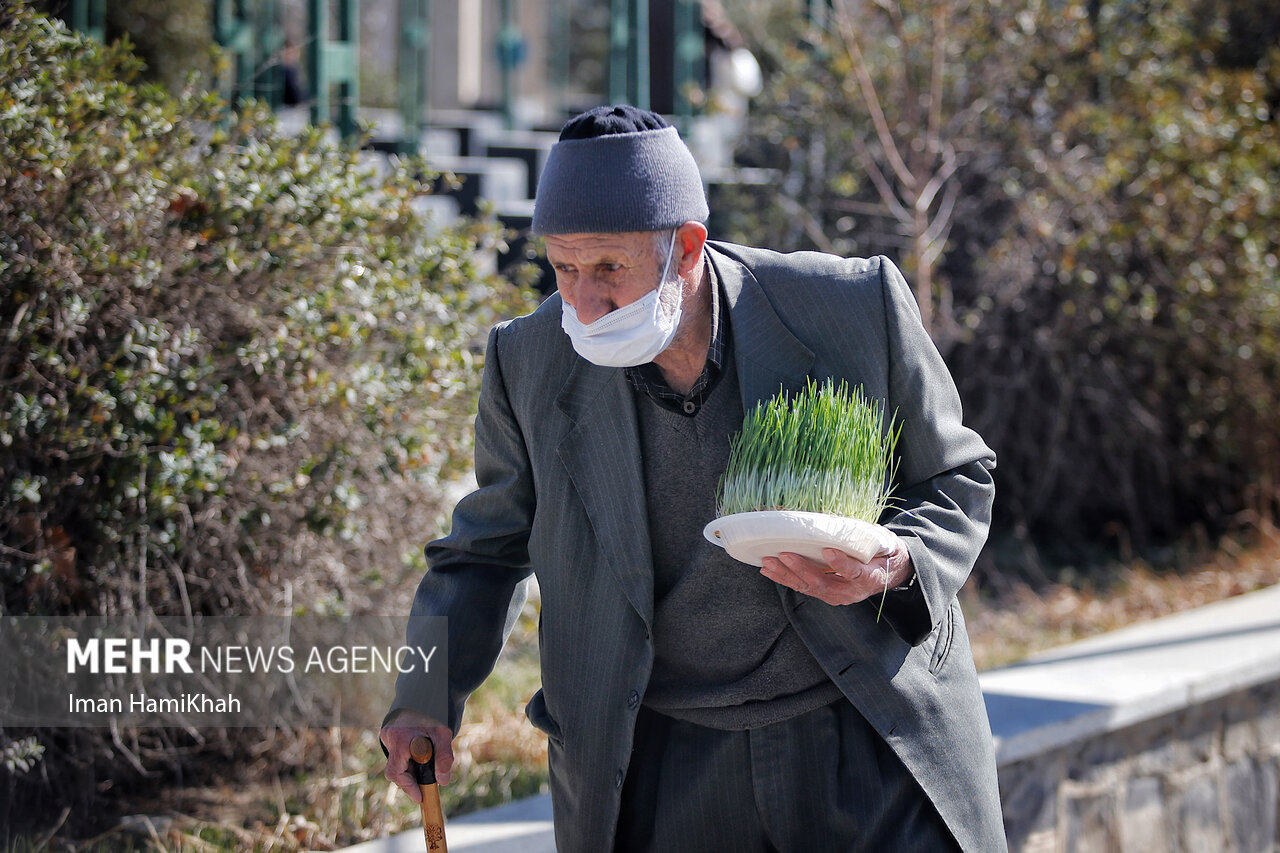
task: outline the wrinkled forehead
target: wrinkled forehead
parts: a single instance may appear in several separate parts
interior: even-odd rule
[[[548,260],[554,263],[571,262],[580,264],[607,261],[619,262],[647,260],[655,255],[655,232],[636,232],[604,233],[578,233],[545,236]]]

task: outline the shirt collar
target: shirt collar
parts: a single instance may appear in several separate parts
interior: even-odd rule
[[[711,318],[712,332],[705,365],[701,373],[688,393],[681,395],[669,386],[657,365],[651,362],[625,369],[626,375],[635,390],[648,396],[663,407],[687,416],[696,415],[722,374],[729,343],[729,333],[727,319],[722,309],[723,301],[720,282],[713,268],[704,256],[704,272],[711,294]]]

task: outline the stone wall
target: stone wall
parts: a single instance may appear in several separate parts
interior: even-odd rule
[[[1280,682],[1271,681],[1140,723],[999,766],[1000,780],[1010,850],[1016,853],[1158,853],[1165,850],[1180,853],[1277,853],[1280,849]]]

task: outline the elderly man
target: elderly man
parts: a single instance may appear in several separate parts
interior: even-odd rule
[[[422,683],[403,676],[381,736],[389,754],[387,776],[418,799],[407,770],[408,740],[425,732],[438,743],[438,771],[446,779],[466,697],[490,673],[532,572],[540,583],[542,686],[526,714],[547,735],[557,843],[560,853],[644,850],[707,851],[993,851],[1005,847],[991,738],[957,597],[985,538],[992,496],[993,453],[962,422],[959,399],[900,273],[887,259],[851,260],[813,253],[787,255],[706,240],[708,210],[697,166],[676,131],[655,114],[625,106],[593,110],[568,122],[548,159],[536,198],[533,229],[544,237],[559,292],[533,313],[490,333],[476,431],[477,490],[458,503],[449,535],[427,546],[430,567],[416,594],[407,635],[433,617],[449,619],[448,721],[428,719]],[[895,544],[866,563],[828,548],[821,563],[783,552],[756,571],[703,539],[732,436],[755,403],[827,378],[861,387],[901,423],[894,507],[882,520]]]

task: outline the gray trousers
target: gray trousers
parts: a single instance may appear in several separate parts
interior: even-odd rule
[[[745,731],[723,731],[676,720],[642,708],[637,723],[635,748],[623,790],[615,853],[668,853],[814,853],[856,851],[927,853],[960,849],[933,806],[900,760],[846,699],[771,726]]]

